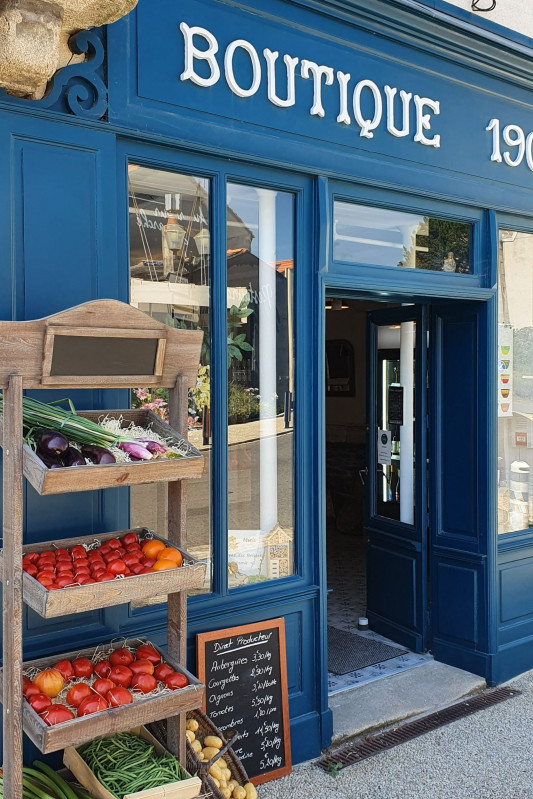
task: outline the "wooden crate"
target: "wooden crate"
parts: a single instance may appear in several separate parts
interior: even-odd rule
[[[165,482],[188,478],[202,477],[205,464],[202,454],[152,411],[126,409],[103,411],[81,411],[77,414],[97,422],[105,416],[118,417],[122,416],[124,426],[133,421],[137,425],[144,427],[148,426],[164,438],[169,438],[187,453],[186,457],[171,459],[156,459],[152,461],[144,461],[48,469],[35,452],[24,443],[23,474],[40,495],[65,493],[124,486],[162,481]],[[0,415],[0,446],[3,438],[3,421]]]
[[[162,595],[202,588],[205,580],[206,564],[200,562],[182,549],[183,565],[178,568],[144,575],[132,576],[107,582],[67,588],[55,591],[50,591],[24,571],[23,575],[23,600],[44,619],[101,608]],[[69,548],[77,544],[90,544],[98,540],[102,543],[111,538],[119,538],[127,532],[134,532],[139,535],[149,531],[144,528],[136,528],[131,531],[121,531],[107,534],[24,545],[23,552],[38,552],[60,548]],[[153,536],[168,546],[176,546],[158,536]],[[4,553],[0,552],[0,575]]]
[[[187,778],[178,782],[168,783],[163,786],[128,794],[119,799],[193,799],[199,795],[202,784],[200,779],[196,776],[191,776],[186,772]],[[115,799],[114,795],[109,792],[99,781],[84,760],[78,753],[75,747],[69,747],[64,751],[63,762],[81,784],[97,799]],[[129,731],[148,741],[153,744],[157,753],[162,754],[167,750],[153,737],[145,727],[138,727]]]
[[[163,659],[177,671],[182,673],[189,679],[189,685],[184,688],[166,692],[158,696],[136,699],[132,704],[110,709],[52,726],[48,726],[24,699],[23,705],[23,727],[25,732],[42,753],[46,754],[70,746],[78,746],[97,737],[107,735],[185,712],[200,707],[204,699],[205,686],[179,663],[156,647]],[[95,651],[95,647],[64,654],[60,654],[23,663],[23,669],[36,668],[40,670],[51,666],[63,659],[71,660],[79,656],[91,659]],[[140,638],[133,641],[121,641],[110,644],[109,648],[118,648],[129,644],[138,645],[149,641]],[[3,668],[0,672],[0,679],[3,689]]]

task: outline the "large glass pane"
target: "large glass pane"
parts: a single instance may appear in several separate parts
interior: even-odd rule
[[[210,394],[209,331],[210,281],[210,236],[209,183],[207,179],[130,164],[129,169],[130,301],[132,305],[171,327],[203,330],[204,336],[197,385],[189,394],[189,440],[202,451],[207,462],[203,478],[196,480],[187,493],[187,524],[188,550],[198,559],[211,559],[210,521],[210,459],[211,443],[209,427]],[[166,483],[131,487],[131,526],[147,526],[165,537],[168,533],[167,488]],[[132,406],[149,408],[167,420],[168,390],[140,387],[133,392]],[[211,572],[208,567],[204,591],[211,589]]]
[[[499,238],[498,345],[497,358],[498,390],[498,532],[503,533],[528,529],[533,523],[533,234],[501,229]]]
[[[471,225],[417,214],[366,206],[335,200],[334,207],[333,260],[367,265],[404,267],[451,273],[471,273],[471,260],[470,245]]]
[[[289,193],[229,184],[228,189],[227,224],[228,336],[228,381],[229,559],[229,587],[288,576],[293,572],[293,443],[294,359],[293,293],[294,289],[294,196]]]

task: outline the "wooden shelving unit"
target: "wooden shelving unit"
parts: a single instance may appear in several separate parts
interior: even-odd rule
[[[3,769],[4,795],[14,799],[22,799],[22,748],[23,730],[44,753],[79,744],[96,737],[168,716],[168,747],[185,766],[185,712],[201,706],[205,689],[183,666],[186,661],[187,602],[186,589],[201,586],[206,567],[190,558],[183,573],[148,575],[117,581],[124,585],[83,586],[49,593],[55,595],[50,603],[29,582],[22,568],[23,546],[23,475],[41,495],[165,481],[168,487],[168,541],[186,552],[186,478],[201,476],[204,466],[203,457],[186,442],[188,421],[188,387],[195,384],[203,333],[168,328],[128,305],[110,300],[94,301],[44,319],[28,322],[0,322],[0,387],[3,393],[3,414],[0,418],[0,444],[3,448],[3,668],[1,676],[3,713]],[[171,694],[137,702],[124,708],[117,708],[48,728],[26,703],[22,694],[23,600],[44,616],[71,614],[77,601],[80,611],[127,602],[135,582],[139,587],[137,596],[154,596],[168,591],[168,611],[167,660],[190,677],[190,685]],[[141,416],[165,433],[177,435],[185,446],[186,456],[175,460],[116,464],[48,470],[23,441],[22,406],[23,390],[43,388],[112,388],[144,386],[169,388],[169,427],[156,417],[147,420],[145,411],[120,411],[126,418]],[[55,656],[38,660],[43,667],[65,656]],[[88,411],[87,416],[97,419],[100,414]],[[68,603],[63,601],[64,592],[69,591]]]

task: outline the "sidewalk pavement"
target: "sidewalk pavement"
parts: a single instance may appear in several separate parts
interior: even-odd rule
[[[260,799],[533,799],[533,670],[507,683],[523,693],[503,702],[344,769],[334,778],[326,774],[312,762],[297,765],[290,776],[260,786],[257,792]]]

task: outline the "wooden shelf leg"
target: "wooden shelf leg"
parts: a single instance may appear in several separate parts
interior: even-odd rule
[[[167,648],[170,655],[186,666],[187,660],[187,595],[185,591],[168,595]],[[186,481],[168,482],[168,540],[182,549],[186,549],[187,540],[186,527],[186,506],[187,502]],[[188,384],[185,376],[179,375],[174,389],[169,391],[169,425],[187,439],[188,433]],[[186,738],[185,733],[186,713],[167,719],[167,746],[179,759],[181,764],[186,768]]]
[[[4,428],[3,451],[3,668],[3,772],[4,796],[14,799],[22,799],[22,740],[23,734],[22,715],[22,560],[23,518],[23,460],[22,391],[22,375],[10,375],[8,387],[3,390],[3,410]]]

